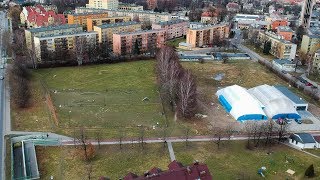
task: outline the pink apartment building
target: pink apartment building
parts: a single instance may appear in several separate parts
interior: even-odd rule
[[[165,29],[166,33],[166,36],[167,40],[173,39],[179,37],[185,36],[186,34],[189,23],[188,22],[183,20],[177,19],[178,20],[173,20],[161,22],[155,23],[152,24],[152,29]]]
[[[137,51],[141,54],[147,54],[145,53],[155,54],[157,48],[161,48],[164,44],[166,39],[166,34],[165,30],[158,29],[160,30],[148,30],[144,31],[128,32],[123,33],[113,34],[113,50],[114,54],[119,55],[125,55],[137,53]]]

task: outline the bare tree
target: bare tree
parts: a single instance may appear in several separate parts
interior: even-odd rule
[[[86,131],[84,127],[81,127],[79,130],[79,134],[77,140],[80,145],[80,156],[82,156],[86,162],[90,162],[91,160],[95,155],[95,149],[93,145],[89,142],[88,143],[88,138],[86,132],[84,131]]]
[[[84,59],[86,55],[86,51],[87,41],[85,37],[76,37],[75,42],[74,50],[75,56],[77,60],[79,66],[83,64]]]
[[[190,130],[187,126],[184,131],[185,135],[185,144],[187,148],[189,144],[188,142],[190,137]]]
[[[224,133],[223,135],[224,131],[221,127],[214,127],[213,130],[213,139],[214,141],[217,145],[218,149],[220,149],[221,141],[222,137],[223,139]]]
[[[266,126],[264,129],[264,134],[266,138],[265,139],[265,143],[266,145],[270,145],[271,143],[272,137],[274,133],[274,129],[275,130],[273,119],[272,121],[271,119],[267,121]]]
[[[92,164],[90,161],[87,165],[86,171],[87,169],[87,174],[88,180],[91,180],[92,178],[92,173],[93,171]]]
[[[190,70],[186,70],[183,74],[179,83],[178,98],[177,108],[178,110],[179,115],[185,118],[189,118],[194,116],[196,110],[197,104],[197,100],[196,96],[197,96],[196,90],[197,92],[195,80]]]
[[[139,140],[141,144],[141,146],[144,150],[144,142],[145,130],[143,126],[144,125],[141,125],[139,131]]]
[[[119,144],[121,150],[122,148],[123,141],[124,135],[124,131],[123,127],[120,127],[118,132],[119,134]]]

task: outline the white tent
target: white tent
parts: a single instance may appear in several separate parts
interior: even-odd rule
[[[216,93],[220,102],[226,110],[228,112],[236,119],[239,120],[258,120],[267,119],[267,118],[260,105],[258,101],[249,94],[246,89],[237,85],[232,85],[234,86],[229,86],[225,88],[218,90]]]
[[[265,85],[262,85],[255,87],[248,90],[248,92],[261,102],[265,107],[264,109],[268,117],[273,118],[271,119],[286,118],[295,119],[299,119],[300,117],[295,108],[294,105],[290,99],[289,99],[282,93],[274,87],[273,86]]]

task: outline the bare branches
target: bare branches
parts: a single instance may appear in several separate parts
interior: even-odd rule
[[[177,107],[179,115],[186,118],[189,118],[194,116],[197,106],[197,102],[196,95],[197,97],[196,90],[196,85],[194,77],[192,75],[190,70],[186,70],[183,74],[180,81],[179,85],[178,96],[178,105]]]
[[[76,40],[75,44],[74,49],[75,56],[77,60],[79,66],[83,64],[84,59],[86,55],[86,51],[87,41],[85,37],[76,37],[75,42]]]

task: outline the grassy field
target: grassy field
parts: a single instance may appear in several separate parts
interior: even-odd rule
[[[186,128],[192,126],[193,122],[186,122],[182,124],[179,122],[173,122],[173,114],[164,112],[159,96],[154,69],[155,61],[138,61],[124,63],[86,66],[80,67],[70,67],[34,70],[32,82],[32,105],[30,108],[23,110],[13,108],[12,115],[14,120],[13,125],[13,130],[42,131],[49,131],[63,134],[72,135],[74,131],[74,128],[85,127],[89,135],[93,135],[97,131],[101,132],[103,138],[118,138],[120,130],[125,137],[136,137],[142,132],[147,136],[159,136],[163,131],[162,127],[168,124],[167,132],[173,135],[181,135]],[[45,91],[50,93],[55,107],[58,119],[58,125],[55,125],[53,117],[45,101]],[[143,101],[144,97],[148,100]]]
[[[276,58],[276,57],[270,54],[268,55],[264,54],[262,49],[261,48],[257,48],[253,45],[247,43],[244,45],[261,56],[266,59],[270,61],[271,61]]]
[[[170,46],[179,47],[179,43],[181,42],[185,42],[187,40],[185,38],[181,37],[182,38],[177,38],[166,42],[166,44]]]
[[[92,162],[92,179],[97,179],[102,176],[106,176],[112,179],[116,179],[123,178],[127,173],[132,172],[141,175],[146,171],[151,169],[154,167],[158,167],[162,169],[167,169],[167,166],[170,162],[170,160],[167,148],[164,148],[162,144],[149,144],[145,145],[145,149],[143,149],[136,144],[134,146],[128,145],[124,145],[121,151],[118,145],[106,146],[101,146],[101,149],[96,149],[96,156]],[[87,166],[85,162],[76,156],[76,150],[72,147],[37,147],[37,155],[41,177],[41,179],[50,179],[51,174],[56,179],[64,179],[68,180],[81,179],[87,179]]]
[[[304,173],[308,166],[314,164],[317,176],[315,179],[319,178],[320,170],[320,160],[308,155],[283,145],[276,145],[270,148],[259,148],[252,150],[247,150],[245,146],[246,141],[231,141],[229,142],[223,142],[219,150],[214,142],[189,142],[187,147],[184,143],[173,143],[173,147],[177,161],[179,161],[185,165],[189,165],[196,160],[207,164],[211,173],[215,179],[260,179],[256,171],[264,165],[267,169],[265,173],[266,179],[303,179]],[[158,144],[147,144],[144,150],[137,144],[133,146],[129,145],[124,146],[121,151],[118,145],[102,146],[100,150],[97,150],[97,154],[92,163],[93,170],[92,174],[94,180],[101,176],[108,176],[112,179],[117,179],[124,176],[129,172],[132,172],[141,175],[146,171],[156,167],[166,170],[170,161],[168,151],[169,150],[160,143]],[[38,161],[42,179],[47,179],[52,175],[57,179],[82,179],[87,176],[86,163],[76,156],[76,150],[72,147],[37,147]],[[286,173],[289,168],[297,172],[292,176]]]
[[[212,142],[200,143],[189,143],[189,147],[186,147],[185,143],[176,143],[172,145],[175,152],[176,159],[184,164],[189,164],[196,160],[207,164],[211,173],[213,174],[214,179],[257,179],[261,178],[257,173],[258,169],[265,165],[267,169],[265,173],[266,179],[303,179],[304,173],[308,166],[312,164],[315,166],[316,173],[318,176],[314,179],[320,178],[320,159],[316,159],[303,153],[287,147],[283,145],[277,145],[268,150],[263,148],[252,150],[247,150],[245,146],[246,142],[244,141],[239,141],[235,142],[224,142],[220,149],[217,148],[217,145]],[[296,172],[293,177],[286,173],[289,168]]]

